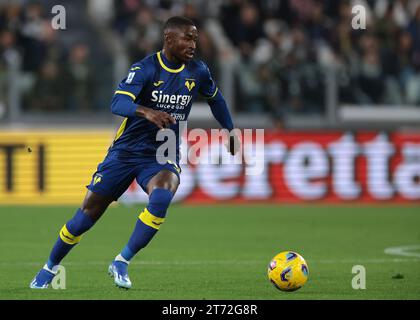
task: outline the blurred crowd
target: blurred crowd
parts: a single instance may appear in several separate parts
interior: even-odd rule
[[[420,4],[419,0],[335,1],[298,0],[282,1],[232,1],[221,7],[220,18],[225,32],[240,54],[240,62],[238,66],[238,85],[243,107],[259,111],[266,109],[280,117],[286,112],[310,113],[324,111],[328,94],[327,86],[337,87],[337,102],[344,104],[361,104],[420,105]],[[352,8],[357,5],[362,5],[366,13],[366,29],[354,29]]]
[[[94,109],[94,104],[92,92],[95,88],[92,79],[93,70],[90,61],[90,46],[82,41],[74,41],[69,47],[60,41],[60,31],[52,28],[51,21],[51,8],[46,8],[42,2],[34,1],[5,1],[6,5],[0,3],[0,68],[4,85],[17,85],[22,98],[20,102],[24,111],[53,111],[76,110],[81,111]]]
[[[183,15],[192,19],[199,28],[198,56],[207,62],[216,79],[223,79],[229,71],[233,79],[231,87],[235,111],[266,112],[279,118],[289,113],[324,113],[328,94],[341,104],[386,105],[420,105],[420,0],[264,0],[260,1],[242,0],[185,1],[153,0],[75,0],[62,2],[63,6],[79,4],[75,8],[87,12],[86,16],[77,15],[78,23],[84,19],[87,25],[94,24],[91,28],[84,28],[84,32],[92,34],[87,39],[98,39],[98,28],[114,34],[121,42],[130,64],[162,47],[161,27],[164,20],[173,15]],[[103,72],[96,55],[102,50],[93,50],[94,43],[81,41],[76,35],[64,45],[59,41],[64,34],[72,35],[72,25],[65,31],[53,30],[50,21],[52,16],[46,1],[0,1],[0,100],[4,99],[7,71],[13,65],[18,65],[21,74],[20,85],[23,97],[23,109],[34,111],[72,110],[79,111],[104,109],[103,100],[94,98],[106,90],[112,90],[114,83],[101,82],[97,74]],[[366,11],[366,29],[353,29],[352,24],[353,17],[352,8],[356,5],[362,5]],[[95,81],[106,87],[100,89]]]

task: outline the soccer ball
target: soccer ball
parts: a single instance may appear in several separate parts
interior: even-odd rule
[[[307,281],[309,273],[307,264],[303,257],[295,252],[289,251],[285,251],[276,255],[270,262],[268,266],[268,277],[271,283],[278,289],[282,291],[293,291],[297,290],[303,286]]]

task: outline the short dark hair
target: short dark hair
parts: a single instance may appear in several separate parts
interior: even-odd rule
[[[194,22],[191,20],[185,17],[179,16],[174,16],[170,18],[165,22],[163,29],[165,31],[168,29],[173,28],[177,28],[185,26],[195,26]]]

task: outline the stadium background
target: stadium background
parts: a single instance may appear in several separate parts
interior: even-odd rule
[[[348,249],[342,241],[359,243],[361,261],[379,268],[375,271],[389,279],[398,270],[410,270],[409,265],[419,265],[419,253],[401,249],[403,245],[411,245],[410,250],[419,249],[420,159],[420,0],[337,1],[289,0],[245,1],[241,0],[189,1],[128,0],[16,1],[1,0],[0,7],[0,210],[4,239],[18,236],[22,244],[32,240],[20,234],[22,223],[40,225],[37,243],[45,239],[28,257],[18,245],[14,250],[8,245],[12,241],[2,240],[2,248],[12,264],[4,256],[0,266],[10,268],[20,266],[23,277],[29,277],[37,261],[41,263],[60,225],[80,203],[97,164],[102,160],[122,119],[111,114],[110,101],[117,84],[125,75],[131,63],[161,48],[161,25],[171,15],[183,15],[192,19],[199,28],[198,56],[207,62],[229,105],[237,128],[265,128],[265,172],[259,176],[246,176],[241,165],[235,168],[211,165],[185,166],[175,208],[180,224],[192,217],[208,224],[203,232],[215,247],[212,230],[219,228],[217,235],[228,242],[244,235],[232,231],[240,222],[249,227],[249,241],[261,240],[261,246],[242,244],[224,251],[210,253],[215,260],[236,263],[241,259],[266,262],[272,255],[284,249],[293,249],[303,254],[311,265],[322,264],[315,272],[331,272],[331,265],[320,262],[325,260],[357,263],[358,253]],[[146,197],[134,183],[112,211],[127,212],[127,230],[132,224],[133,211],[140,210]],[[406,277],[409,289],[407,296],[384,292],[396,286],[408,287],[406,282],[391,283],[389,288],[378,280],[383,291],[373,292],[368,298],[386,297],[419,298],[420,279],[417,274]],[[193,105],[188,128],[218,128],[204,100]],[[62,4],[66,11],[66,30],[55,30],[52,26],[52,6]],[[361,5],[366,9],[367,29],[352,29],[352,7]],[[323,241],[308,246],[307,238],[314,220],[326,225]],[[220,295],[215,291],[203,291],[202,296],[240,298],[279,298],[262,286],[259,295]],[[317,283],[315,279],[301,298],[355,298],[345,290],[324,295],[311,295]],[[389,246],[397,246],[412,260],[394,260],[383,251]],[[381,244],[352,236],[360,228],[381,238]],[[20,286],[12,282],[2,297],[31,298],[30,294],[9,289]],[[170,297],[201,298],[200,294],[187,295],[181,290]],[[213,220],[219,213],[226,219],[226,229]],[[51,222],[49,236],[40,221],[41,216]],[[338,279],[349,282],[350,268]],[[123,243],[129,231],[125,231],[116,238]],[[144,253],[146,258],[162,260],[158,255]],[[83,252],[68,261],[83,261]],[[162,232],[156,242],[171,238]],[[373,261],[382,261],[390,266],[383,268]],[[266,268],[250,263],[258,272]],[[187,260],[195,261],[193,248]],[[263,236],[263,231],[271,232],[272,238]],[[264,222],[254,219],[258,213]],[[180,237],[173,231],[172,237]]]

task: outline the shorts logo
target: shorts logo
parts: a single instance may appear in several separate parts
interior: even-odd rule
[[[186,79],[185,85],[190,92],[195,86],[195,79]]]
[[[164,81],[160,80],[158,81],[153,83],[154,86],[157,87],[164,83]]]
[[[93,180],[93,185],[97,185],[96,184],[101,182],[102,178],[102,176],[98,175],[96,175]]]

